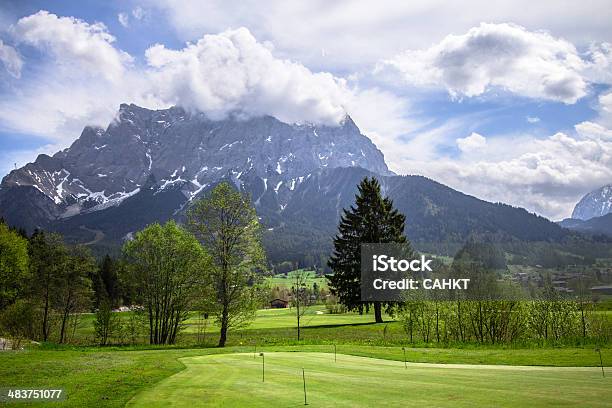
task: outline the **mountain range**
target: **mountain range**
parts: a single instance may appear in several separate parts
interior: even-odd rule
[[[337,126],[322,126],[311,124],[287,124],[269,116],[250,118],[231,117],[223,120],[210,120],[203,114],[176,107],[160,110],[151,110],[133,105],[122,104],[115,118],[106,128],[86,127],[79,138],[69,147],[51,156],[41,155],[33,162],[8,174],[0,185],[0,215],[10,224],[31,231],[36,228],[60,231],[72,242],[86,243],[101,251],[114,251],[126,239],[149,223],[175,218],[180,220],[191,201],[202,196],[218,182],[226,180],[250,194],[265,230],[264,243],[271,258],[278,261],[302,256],[306,253],[327,253],[342,210],[352,204],[358,183],[364,176],[376,176],[380,181],[384,192],[407,217],[407,236],[417,244],[436,243],[438,251],[446,243],[458,245],[473,236],[484,235],[500,240],[543,241],[558,242],[573,234],[567,229],[523,209],[499,203],[490,203],[462,193],[424,177],[396,175],[388,169],[382,153],[358,128],[349,115]]]

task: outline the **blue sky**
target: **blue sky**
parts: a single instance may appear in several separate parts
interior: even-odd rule
[[[163,1],[4,1],[0,8],[0,175],[35,159],[38,153],[53,153],[72,144],[86,124],[108,125],[122,101],[160,109],[177,103],[219,119],[236,112],[246,115],[270,114],[288,122],[312,122],[334,126],[347,112],[383,152],[392,170],[401,174],[421,174],[485,200],[506,202],[557,220],[568,216],[581,195],[612,181],[612,25],[612,7],[609,1],[591,1],[588,6],[569,1],[542,2],[516,1],[490,5],[482,0],[448,6],[447,2],[353,1],[269,1]]]

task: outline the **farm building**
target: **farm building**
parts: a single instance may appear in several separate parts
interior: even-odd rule
[[[282,299],[276,298],[270,302],[270,307],[273,308],[287,308],[289,303],[288,301]]]

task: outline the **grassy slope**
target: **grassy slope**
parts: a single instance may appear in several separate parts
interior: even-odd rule
[[[231,347],[224,349],[210,349],[106,350],[92,349],[62,350],[32,350],[20,352],[0,352],[0,387],[16,386],[65,388],[70,399],[61,406],[94,406],[101,403],[105,406],[121,407],[138,392],[182,370],[185,366],[177,359],[209,354],[247,352],[252,356],[253,347]],[[512,350],[478,349],[471,350],[407,348],[407,360],[415,362],[480,364],[544,365],[571,366],[593,366],[586,378],[598,378],[598,355],[589,349],[526,349]],[[404,356],[400,347],[379,347],[338,345],[338,353],[402,361]],[[279,351],[291,351],[334,352],[331,345],[305,346],[257,348],[266,352]],[[612,362],[612,350],[604,349],[604,361]],[[327,358],[332,359],[332,353]]]
[[[182,360],[187,369],[163,381],[155,387],[144,391],[127,405],[134,407],[159,407],[171,405],[177,407],[207,406],[268,407],[273,400],[275,406],[296,406],[303,403],[302,367],[306,370],[310,404],[318,407],[427,406],[445,407],[506,406],[558,407],[563,406],[607,406],[612,398],[612,378],[602,378],[597,369],[566,368],[503,367],[495,366],[428,366],[410,365],[406,370],[401,362],[343,355],[335,363],[332,355],[323,353],[266,353],[266,382],[261,382],[262,365],[260,357],[247,353],[188,358]]]

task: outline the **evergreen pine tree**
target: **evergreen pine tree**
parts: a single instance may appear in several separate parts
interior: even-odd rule
[[[389,313],[397,302],[362,302],[360,298],[361,293],[360,284],[360,246],[364,243],[409,243],[404,235],[405,216],[394,209],[392,200],[382,196],[379,182],[374,178],[365,177],[358,187],[355,205],[343,210],[338,233],[334,239],[334,251],[328,263],[334,274],[327,276],[331,292],[338,297],[340,302],[350,310],[367,311],[373,304],[375,315],[375,322],[382,323],[382,308],[385,307]]]

